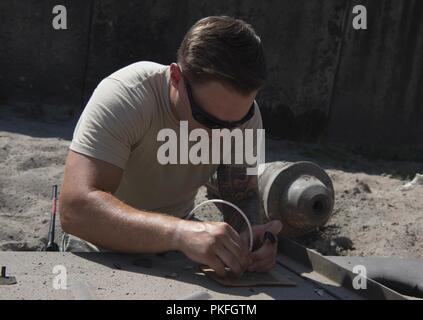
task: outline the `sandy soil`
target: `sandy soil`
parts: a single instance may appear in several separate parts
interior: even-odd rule
[[[369,160],[362,156],[329,146],[303,145],[270,141],[267,148],[266,159],[273,160],[281,156],[291,161],[307,160],[316,162],[325,169],[333,181],[335,192],[335,203],[333,216],[325,226],[308,235],[296,240],[326,255],[387,256],[423,258],[423,185],[419,185],[405,192],[402,187],[419,173],[423,172],[423,163],[373,160]],[[276,150],[281,150],[280,154]]]
[[[309,247],[327,255],[389,256],[423,258],[423,184],[406,191],[401,190],[402,186],[413,178],[415,174],[423,172],[423,163],[369,160],[359,155],[334,147],[292,143],[284,141],[268,139],[266,143],[266,161],[297,161],[304,160],[313,161],[325,168],[333,181],[336,193],[334,213],[327,225],[298,240]],[[65,160],[75,121],[62,121],[46,115],[40,110],[17,108],[2,106],[0,110],[0,250],[39,250],[43,245],[47,233],[51,203],[51,188],[53,184],[60,184],[62,178]],[[204,197],[204,188],[201,188],[199,197]]]

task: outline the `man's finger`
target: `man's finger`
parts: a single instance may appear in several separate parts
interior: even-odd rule
[[[229,267],[234,274],[239,275],[244,271],[241,265],[236,256],[222,245],[218,249],[216,253],[219,258],[221,259],[225,266]]]
[[[275,235],[278,235],[282,230],[283,229],[283,225],[281,221],[277,220],[273,220],[272,222],[273,222],[271,229],[267,231],[273,232],[272,233]]]
[[[232,238],[228,236],[226,240],[223,244],[225,248],[229,250],[237,259],[240,263],[242,270],[244,271],[248,266],[250,258],[250,254],[249,250],[245,245],[241,246],[238,245]]]
[[[269,232],[276,236],[280,233],[283,227],[281,221],[277,220],[273,220],[267,223],[268,224],[263,225],[264,227],[262,231],[262,234],[266,233],[264,232]]]
[[[278,220],[273,220],[265,224],[253,226],[253,237],[254,243],[261,242],[265,233],[268,232],[272,233],[276,238],[279,233],[280,233],[283,227],[282,223]]]
[[[236,243],[241,247],[244,243],[242,237],[240,235],[233,227],[228,224],[227,223],[227,228],[228,234],[233,240]]]
[[[218,275],[223,278],[226,274],[225,266],[224,264],[218,256],[212,256],[209,261],[208,266],[213,269],[216,273]]]
[[[273,244],[277,241],[276,238],[271,232],[267,231],[264,234],[264,241],[268,241]]]
[[[251,254],[251,255],[253,262],[261,260],[265,260],[269,257],[273,257],[276,255],[277,247],[277,243],[272,244],[268,241],[266,241],[263,245],[263,246],[258,249]]]
[[[249,247],[249,242],[250,234],[248,228],[246,229],[240,233],[240,235],[241,239],[246,246]],[[254,236],[254,231],[253,233],[253,242],[255,241]],[[254,230],[254,226],[253,229]]]

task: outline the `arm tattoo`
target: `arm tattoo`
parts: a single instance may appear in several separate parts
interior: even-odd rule
[[[261,206],[258,188],[258,180],[256,175],[246,175],[246,167],[225,165],[220,165],[217,170],[217,187],[220,198],[233,203],[239,207],[246,214],[249,219],[251,224],[261,224],[262,222]],[[224,220],[237,230],[240,231],[246,228],[246,224],[238,212],[225,204],[219,207],[224,216]]]

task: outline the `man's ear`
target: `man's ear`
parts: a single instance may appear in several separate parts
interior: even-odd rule
[[[172,84],[174,87],[178,87],[178,85],[182,78],[182,74],[181,70],[178,65],[179,64],[173,63],[170,66],[170,80]]]

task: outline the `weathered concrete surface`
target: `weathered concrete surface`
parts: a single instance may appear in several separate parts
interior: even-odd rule
[[[331,116],[326,140],[351,146],[374,155],[385,156],[396,159],[412,158],[423,161],[423,89],[423,1],[402,1],[390,0],[382,1],[354,0],[351,5],[359,4],[366,5],[368,12],[368,30],[354,30],[351,26],[352,14],[348,19],[339,67],[336,77],[333,100],[331,104]]]
[[[282,4],[276,1],[267,2],[251,13],[251,22],[262,37],[267,59],[269,75],[268,84],[259,97],[259,101],[263,115],[264,125],[268,134],[286,139],[309,140],[314,140],[324,132],[328,122],[330,100],[339,50],[339,46],[342,36],[342,24],[347,1],[329,0],[331,1],[296,1]]]
[[[101,79],[119,68],[139,60],[151,60],[166,64],[176,61],[176,51],[185,33],[193,23],[204,16],[224,14],[241,18],[252,24],[263,41],[269,72],[269,81],[259,98],[265,126],[270,134],[287,138],[310,138],[322,133],[328,121],[330,99],[342,30],[342,22],[347,1],[340,0],[316,1],[301,0],[293,2],[273,0],[258,3],[252,0],[237,0],[206,2],[190,0],[176,1],[128,1],[124,4],[113,0],[95,1],[90,46],[89,62],[86,91],[86,100]]]
[[[189,16],[186,11],[187,7],[187,1],[171,1],[165,0],[155,1],[151,0],[143,1],[130,0],[125,2],[110,0],[94,1],[92,25],[90,36],[90,50],[87,58],[88,64],[85,95],[86,101],[101,79],[120,68],[135,62],[143,60],[152,61],[160,63],[169,63],[175,60],[177,49],[185,33],[189,27],[188,20]]]
[[[180,299],[201,291],[206,292],[214,299],[333,299],[333,297],[309,282],[280,266],[275,267],[274,273],[281,273],[291,278],[299,286],[293,287],[276,287],[230,288],[222,286],[198,272],[197,266],[178,253],[169,253],[162,257],[154,255],[124,255],[101,253],[87,253],[81,254],[63,253],[27,252],[0,252],[1,265],[7,265],[8,275],[15,276],[18,284],[10,286],[0,286],[0,299],[85,299],[89,298],[102,299]],[[68,290],[54,290],[53,285],[53,278],[58,275],[52,273],[55,265],[64,265],[67,269]],[[148,258],[151,262],[151,268],[144,262],[139,264],[140,258]],[[171,277],[172,273],[176,273],[177,277]]]
[[[100,80],[114,71],[135,61],[150,60],[166,64],[174,61],[179,44],[186,31],[198,19],[209,15],[224,14],[244,19],[253,25],[263,40],[269,71],[268,85],[258,97],[267,134],[287,139],[336,143],[358,149],[374,155],[394,158],[423,160],[423,127],[420,122],[423,117],[423,57],[423,2],[415,0],[401,0],[371,1],[367,0],[283,1],[224,0],[209,2],[189,0],[169,1],[66,0],[61,2],[68,10],[68,30],[56,31],[51,27],[53,1],[5,0],[0,3],[0,99],[9,103],[30,102],[36,109],[38,104],[72,105],[75,112],[79,112]],[[354,30],[352,26],[352,9],[355,4],[367,5],[368,13],[368,30]],[[59,114],[67,111],[52,109]]]
[[[23,1],[3,0],[0,5],[0,101],[12,103],[29,103],[33,106],[42,105],[51,105],[60,106],[64,104],[75,107],[81,105],[85,73],[89,25],[90,1],[79,0],[75,1],[68,0],[60,1],[60,5],[65,5],[67,9],[68,30],[55,30],[52,25],[53,17],[52,8],[59,3],[50,0],[38,1]],[[50,112],[64,112],[53,107]]]

